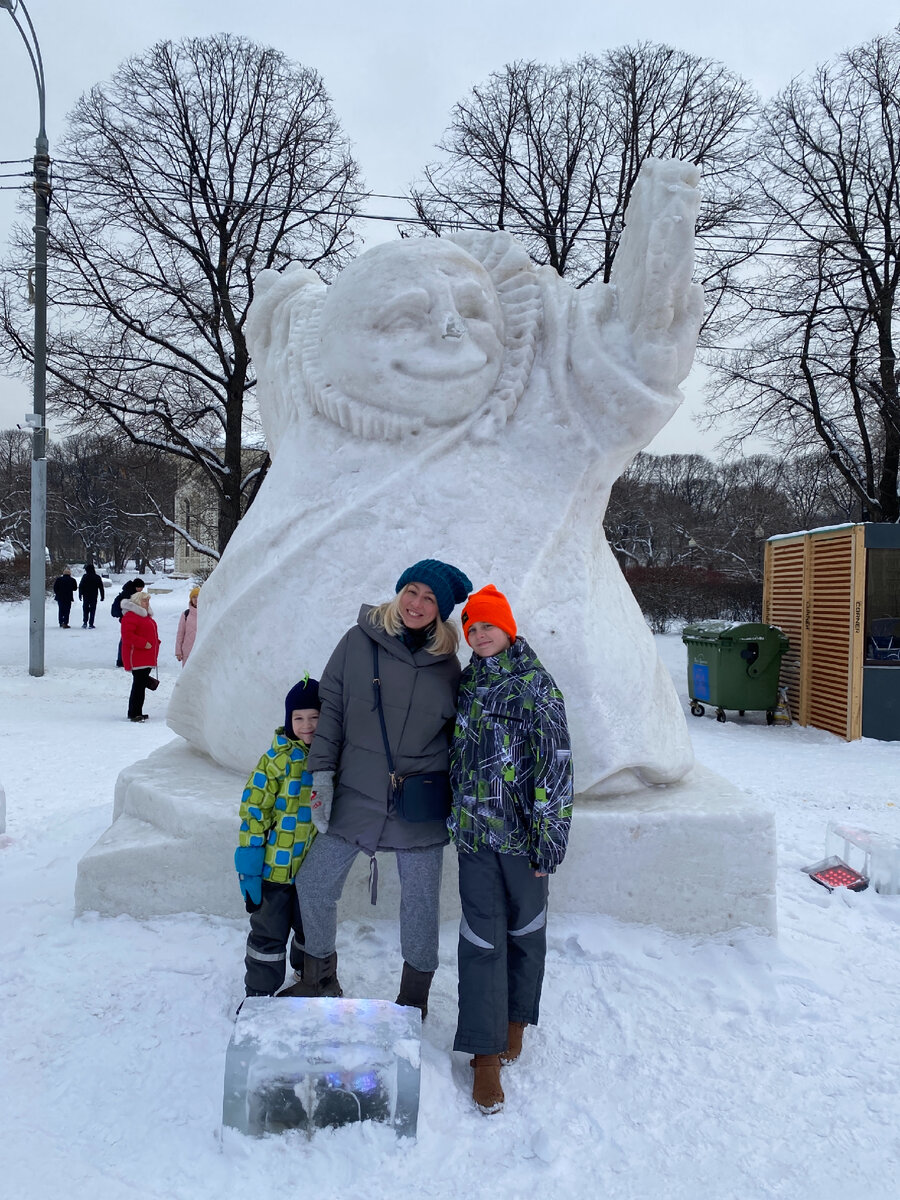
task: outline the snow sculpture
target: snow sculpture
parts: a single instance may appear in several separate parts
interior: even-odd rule
[[[202,593],[200,635],[169,706],[172,729],[225,766],[247,772],[276,726],[282,697],[304,670],[318,675],[342,632],[355,621],[359,605],[388,597],[399,571],[418,558],[437,557],[460,564],[478,587],[493,581],[509,595],[517,620],[565,692],[574,742],[577,791],[595,793],[674,781],[689,771],[693,759],[683,716],[648,629],[603,536],[602,522],[611,485],[638,450],[665,424],[682,399],[677,386],[690,369],[701,316],[702,291],[691,282],[698,173],[689,163],[648,160],[634,189],[611,283],[576,290],[551,269],[535,267],[515,240],[505,233],[475,233],[378,245],[355,260],[329,288],[310,270],[262,273],[246,330],[257,372],[260,411],[272,458],[270,474]]]

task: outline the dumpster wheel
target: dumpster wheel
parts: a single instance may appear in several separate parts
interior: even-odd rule
[[[717,708],[716,713],[716,718],[717,722],[721,723],[725,723],[727,720],[725,710],[721,708]]]
[[[703,705],[696,701],[692,701],[690,711],[696,717],[701,717],[705,714],[705,709]]]
[[[775,712],[772,710],[766,710],[766,721],[767,725],[772,726],[775,722]]]

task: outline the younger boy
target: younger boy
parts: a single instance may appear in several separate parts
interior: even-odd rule
[[[447,826],[459,852],[459,884],[462,912],[459,942],[459,1017],[454,1049],[474,1054],[473,1100],[483,1113],[497,1112],[504,1102],[499,1067],[520,1057],[524,1026],[537,1023],[546,948],[547,877],[564,860],[571,818],[573,786],[570,745],[563,696],[517,628],[508,600],[491,584],[470,596],[460,619],[474,658],[462,673],[451,759],[452,808]]]
[[[310,812],[311,775],[305,768],[308,750],[316,728],[321,707],[317,681],[306,676],[291,689],[285,699],[285,723],[275,731],[272,746],[260,759],[245,788],[240,805],[241,826],[235,864],[250,923],[245,959],[245,988],[247,996],[273,995],[284,981],[287,939],[293,929],[289,960],[296,973],[302,968],[304,940],[301,916],[293,879],[315,835]]]

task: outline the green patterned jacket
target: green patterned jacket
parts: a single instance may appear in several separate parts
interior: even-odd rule
[[[483,846],[496,852],[527,857],[535,867],[550,874],[564,860],[572,812],[573,783],[571,751],[563,696],[524,638],[518,637],[509,649],[489,658],[474,657],[461,676],[456,725],[451,750],[452,807],[447,829],[460,850],[476,851]]]
[[[283,727],[278,727],[271,748],[262,756],[248,781],[241,800],[239,844],[243,847],[265,846],[263,879],[268,882],[286,884],[292,881],[315,836],[315,829],[311,822],[310,799],[312,776],[306,769],[307,749],[302,742],[287,738]]]

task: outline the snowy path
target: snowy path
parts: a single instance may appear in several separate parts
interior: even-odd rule
[[[76,861],[109,823],[114,779],[121,768],[171,737],[161,717],[178,668],[170,654],[188,585],[155,599],[163,641],[162,688],[147,700],[153,719],[138,727],[124,720],[127,680],[114,668],[116,627],[105,606],[97,631],[59,631],[48,608],[47,673],[41,680],[27,675],[27,605],[0,605],[0,779],[7,793],[7,832],[0,836],[0,1110],[4,1194],[46,1200],[236,1200],[274,1195],[393,1197],[606,1197],[627,1200],[763,1200],[818,1195],[893,1200],[900,1194],[900,1022],[900,897],[823,891],[798,869],[823,856],[826,823],[839,818],[900,836],[900,743],[844,743],[819,731],[766,727],[760,714],[725,725],[687,717],[699,759],[777,810],[779,848],[779,938],[751,935],[697,943],[609,920],[552,916],[542,1023],[529,1037],[522,1061],[504,1072],[506,1111],[490,1120],[471,1110],[466,1058],[449,1053],[455,1021],[455,927],[442,930],[442,962],[425,1031],[419,1141],[401,1145],[382,1127],[347,1128],[306,1140],[294,1135],[257,1142],[219,1134],[224,1053],[241,988],[244,922],[183,916],[144,922],[71,917]],[[400,961],[393,921],[343,924],[338,941],[347,993],[394,998]],[[657,640],[683,694],[684,649],[677,636]]]

